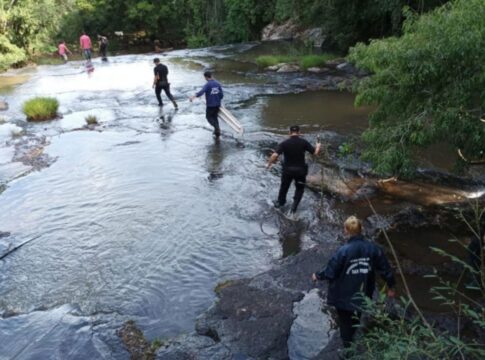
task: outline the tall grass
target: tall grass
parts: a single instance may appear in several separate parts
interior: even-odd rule
[[[53,119],[57,116],[57,112],[59,105],[59,103],[57,99],[49,97],[36,97],[25,102],[23,106],[23,111],[29,121],[41,121]]]

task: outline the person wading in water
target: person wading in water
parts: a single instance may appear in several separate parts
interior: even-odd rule
[[[91,60],[91,50],[92,46],[90,37],[83,31],[82,35],[80,38],[80,45],[82,52],[83,55],[86,60]]]
[[[158,101],[158,106],[163,106],[163,102],[161,96],[161,91],[164,90],[166,95],[172,102],[175,108],[178,109],[178,106],[173,96],[170,91],[170,84],[167,79],[168,73],[168,67],[161,63],[160,62],[159,58],[155,58],[153,61],[155,65],[154,71],[154,75],[153,88],[155,89],[155,93]]]
[[[223,92],[221,84],[217,81],[212,78],[212,73],[208,71],[204,72],[204,76],[207,82],[201,90],[193,96],[189,98],[191,102],[197,97],[199,97],[205,94],[206,104],[206,118],[209,123],[214,129],[214,134],[216,138],[220,137],[220,130],[218,118],[219,111],[223,97]]]
[[[268,170],[275,163],[280,155],[284,153],[284,160],[279,193],[277,200],[274,207],[279,208],[285,205],[288,191],[292,181],[295,181],[295,191],[292,206],[290,212],[295,213],[304,193],[306,178],[308,167],[305,161],[305,151],[313,155],[319,155],[321,146],[318,141],[314,148],[307,140],[300,137],[300,130],[299,126],[295,125],[290,127],[289,138],[278,145],[275,152],[270,156],[267,166]]]
[[[376,271],[386,282],[388,287],[387,295],[392,298],[395,296],[394,290],[395,280],[389,263],[382,249],[362,236],[362,223],[357,217],[351,216],[344,223],[344,233],[348,238],[347,243],[340,248],[332,257],[325,268],[312,275],[312,281],[329,280],[327,303],[334,306],[337,310],[340,333],[343,342],[344,348],[350,347],[356,328],[359,324],[364,300],[363,296],[371,298],[375,289],[375,275]]]

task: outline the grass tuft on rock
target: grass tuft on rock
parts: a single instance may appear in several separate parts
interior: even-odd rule
[[[49,97],[36,97],[25,102],[23,106],[23,111],[29,121],[43,121],[53,119],[57,116],[57,112],[59,105],[59,103],[57,99]]]
[[[96,116],[94,115],[90,115],[86,116],[85,120],[88,126],[89,125],[96,125],[98,124],[98,120]]]

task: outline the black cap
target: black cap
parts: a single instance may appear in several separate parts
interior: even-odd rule
[[[290,132],[295,133],[293,132],[299,133],[300,131],[300,127],[297,125],[293,125],[291,126],[290,127]]]
[[[205,71],[204,73],[204,77],[208,78],[212,78],[212,73],[209,71]]]

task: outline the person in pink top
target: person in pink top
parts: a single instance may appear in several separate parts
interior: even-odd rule
[[[70,50],[67,47],[64,41],[61,41],[58,46],[58,53],[65,63],[67,63],[68,60],[67,53],[72,54]]]
[[[91,49],[92,45],[91,44],[91,40],[89,36],[83,30],[83,34],[80,38],[80,46],[83,54],[86,60],[90,60],[91,58]]]

